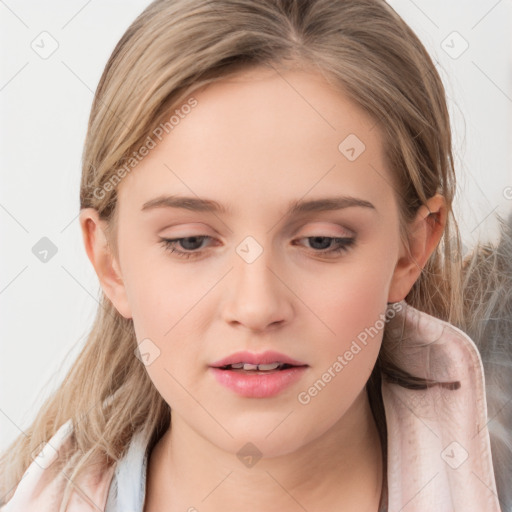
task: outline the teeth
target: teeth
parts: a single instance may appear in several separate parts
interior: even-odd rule
[[[252,371],[256,370],[263,371],[268,371],[277,369],[283,364],[278,362],[273,362],[275,363],[261,364],[239,363],[235,363],[230,365],[232,369],[242,369],[245,371]]]
[[[244,363],[243,366],[244,371],[249,370],[257,370],[259,366],[260,365],[254,364]]]
[[[258,365],[258,369],[261,370],[273,370],[278,368],[281,364],[276,362],[277,363],[262,364]],[[245,365],[244,368],[245,370]]]

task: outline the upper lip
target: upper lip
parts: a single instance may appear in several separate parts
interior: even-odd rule
[[[277,362],[297,366],[307,366],[306,364],[281,353],[274,351],[266,351],[262,353],[254,353],[246,351],[241,351],[232,354],[224,358],[210,364],[211,367],[221,367],[238,363],[261,364],[267,364]]]

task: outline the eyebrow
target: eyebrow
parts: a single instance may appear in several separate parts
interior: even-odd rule
[[[335,196],[323,198],[307,200],[297,200],[291,201],[285,214],[287,216],[293,216],[306,213],[314,212],[339,210],[351,207],[361,207],[377,211],[376,207],[370,202],[366,200],[349,196]],[[170,196],[160,196],[144,203],[141,210],[146,211],[158,208],[173,208],[184,209],[192,211],[203,212],[218,214],[232,215],[231,209],[214,200],[205,198],[172,195]]]

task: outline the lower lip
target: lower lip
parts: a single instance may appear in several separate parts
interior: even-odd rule
[[[215,377],[219,383],[225,386],[241,396],[255,398],[265,398],[277,395],[287,387],[298,381],[302,376],[307,368],[307,366],[301,366],[273,372],[267,374],[253,373],[252,374],[229,370],[223,370],[211,367]]]

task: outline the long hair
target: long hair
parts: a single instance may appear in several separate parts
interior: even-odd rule
[[[99,82],[91,110],[83,156],[80,192],[80,208],[93,207],[108,224],[110,248],[117,255],[115,228],[117,198],[115,185],[134,168],[141,148],[163,128],[171,130],[170,116],[179,105],[186,105],[195,89],[252,66],[263,65],[279,70],[301,68],[317,71],[372,117],[382,137],[386,161],[400,213],[400,232],[403,243],[408,244],[408,227],[421,205],[438,192],[445,196],[448,216],[443,236],[405,300],[414,307],[462,328],[464,324],[460,261],[452,257],[461,250],[459,231],[452,209],[456,185],[449,118],[444,87],[434,63],[416,35],[385,0],[155,0],[135,19],[118,43],[108,61]],[[136,340],[132,321],[122,317],[101,290],[100,306],[84,347],[59,388],[46,401],[24,436],[18,436],[0,460],[0,503],[9,499],[31,460],[31,453],[71,417],[75,429],[72,438],[73,448],[60,467],[73,481],[91,464],[111,465],[120,459],[136,431],[147,431],[151,448],[170,424],[171,410],[151,382],[144,367],[134,355]],[[415,381],[394,364],[392,351],[387,348],[385,330],[382,348],[367,388],[381,438],[385,443],[386,425],[378,382],[381,376],[399,376],[403,385]],[[62,511],[71,491],[71,482],[66,488]]]

